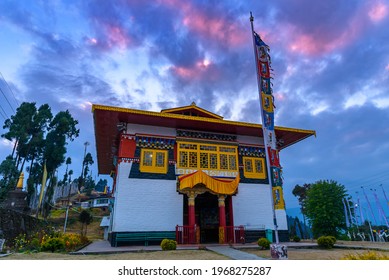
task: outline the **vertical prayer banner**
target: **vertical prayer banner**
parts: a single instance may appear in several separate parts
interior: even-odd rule
[[[258,79],[259,97],[261,106],[263,134],[266,153],[268,160],[269,179],[272,187],[272,193],[273,197],[274,209],[285,209],[285,206],[282,191],[282,169],[280,164],[279,155],[276,139],[274,124],[274,97],[272,93],[271,72],[271,66],[270,49],[255,31],[253,31],[254,42],[255,46],[255,53]]]

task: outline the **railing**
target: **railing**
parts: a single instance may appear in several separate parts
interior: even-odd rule
[[[180,226],[176,225],[176,240],[178,244],[196,244],[200,243],[200,229],[197,225],[191,226]],[[226,226],[224,227],[219,227],[219,235],[224,233],[224,236],[219,236],[219,240],[222,243],[245,243],[245,230],[244,226]]]
[[[199,243],[199,236],[200,230],[199,232],[199,227],[195,225],[193,226],[178,226],[177,224],[176,229],[176,240],[178,244],[194,244]]]
[[[224,233],[225,231],[225,237],[224,239],[225,243],[245,243],[245,231],[244,226],[225,226],[224,229],[225,227]]]

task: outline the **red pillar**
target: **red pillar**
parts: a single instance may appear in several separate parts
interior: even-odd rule
[[[226,239],[226,224],[225,205],[225,197],[224,195],[220,195],[218,198],[219,214],[219,243],[225,243]]]
[[[188,239],[189,243],[195,243],[195,200],[196,194],[194,193],[189,193],[188,196],[188,223],[189,229],[188,234],[189,232]]]

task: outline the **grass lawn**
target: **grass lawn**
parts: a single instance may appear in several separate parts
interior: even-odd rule
[[[1,258],[0,260],[60,260],[226,260],[230,259],[226,257],[207,250],[177,250],[175,251],[159,251],[141,252],[119,253],[114,254],[82,255],[75,255],[56,253],[50,253],[44,252],[27,254],[17,253]]]

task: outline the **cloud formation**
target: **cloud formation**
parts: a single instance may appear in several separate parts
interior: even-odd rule
[[[386,29],[389,24],[389,2],[385,0],[359,1],[344,1],[332,0],[317,2],[302,0],[251,1],[239,3],[232,1],[197,1],[161,0],[151,2],[135,0],[104,1],[89,0],[83,1],[28,2],[0,1],[0,23],[2,27],[0,60],[4,62],[0,69],[13,89],[19,102],[30,101],[50,104],[54,111],[68,109],[80,120],[81,132],[79,143],[72,143],[71,150],[81,166],[81,160],[74,151],[83,149],[84,141],[93,142],[93,126],[90,109],[92,103],[160,111],[165,108],[187,105],[194,101],[199,106],[233,120],[260,123],[260,114],[249,16],[251,10],[254,17],[254,27],[271,49],[273,72],[273,88],[276,107],[276,125],[317,130],[317,139],[308,139],[282,152],[287,198],[292,206],[298,205],[290,191],[295,185],[322,179],[335,179],[354,190],[358,178],[372,185],[380,183],[388,184],[389,177],[386,173],[389,148],[385,140],[389,138],[389,132],[385,125],[389,120],[387,110],[389,106],[389,34]],[[1,157],[8,153],[7,146],[1,143]],[[382,174],[381,180],[375,180],[374,174]]]

